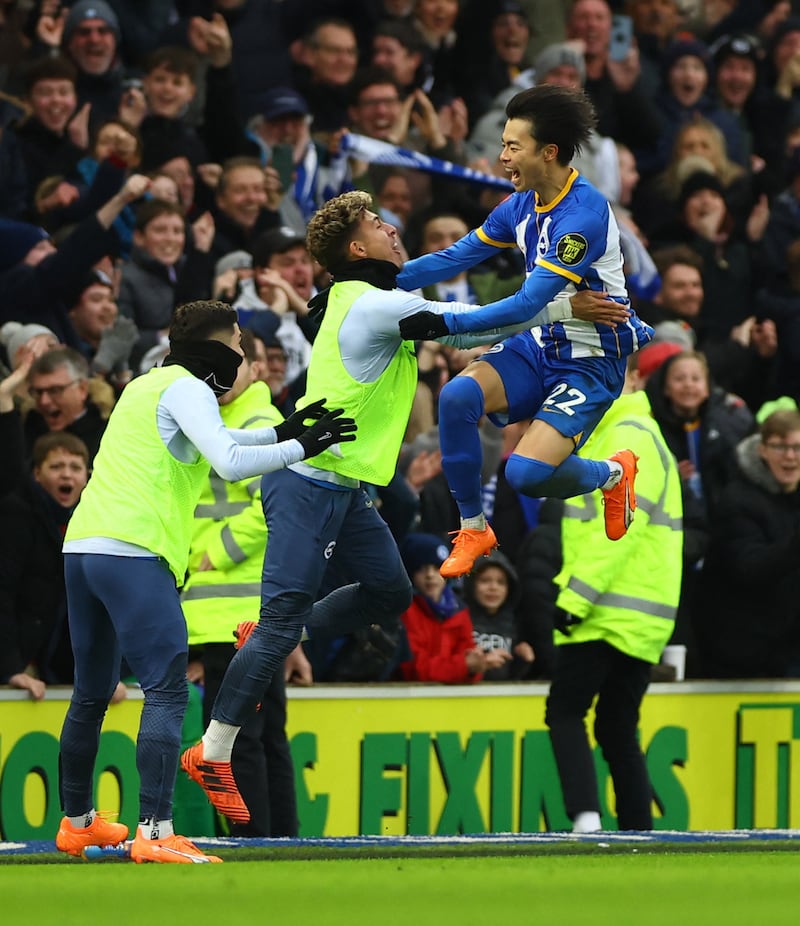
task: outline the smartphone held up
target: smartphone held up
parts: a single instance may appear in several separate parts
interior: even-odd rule
[[[612,61],[622,61],[626,59],[631,48],[633,40],[633,23],[631,17],[626,15],[613,15],[612,20],[609,48],[609,56]]]

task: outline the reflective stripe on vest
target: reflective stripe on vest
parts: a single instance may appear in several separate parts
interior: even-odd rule
[[[261,583],[218,583],[213,585],[201,586],[193,586],[183,593],[182,600],[187,601],[224,597],[231,598],[244,598],[251,597],[260,598],[261,592]]]
[[[675,608],[664,604],[633,596],[629,596],[616,593],[600,593],[597,589],[578,579],[571,577],[566,587],[592,603],[596,607],[608,607],[634,610],[655,617],[672,621],[675,621]]]

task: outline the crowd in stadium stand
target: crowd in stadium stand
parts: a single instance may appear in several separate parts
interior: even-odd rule
[[[683,499],[683,583],[672,643],[686,645],[688,678],[783,678],[800,676],[800,68],[800,3],[783,0],[572,0],[78,0],[0,0],[0,681],[42,697],[46,685],[72,682],[59,540],[88,476],[110,412],[127,384],[164,360],[173,310],[191,300],[218,299],[237,308],[254,377],[268,386],[276,417],[289,416],[305,393],[305,373],[318,325],[307,303],[331,281],[305,249],[305,225],[325,200],[351,189],[368,191],[381,218],[396,227],[408,258],[440,250],[478,226],[507,194],[498,157],[507,101],[540,82],[583,88],[598,114],[596,129],[574,165],[610,202],[619,228],[631,303],[656,334],[636,360],[656,420],[679,466]],[[519,495],[504,477],[505,463],[521,431],[482,423],[484,511],[501,545],[465,583],[432,581],[460,519],[441,468],[436,400],[443,385],[490,345],[466,352],[427,340],[417,345],[420,381],[394,480],[370,492],[399,544],[415,588],[415,601],[393,630],[374,626],[334,640],[311,637],[293,670],[296,682],[406,680],[453,683],[552,678],[554,579],[559,570],[561,506]],[[526,271],[518,252],[507,249],[481,266],[424,290],[426,298],[483,304],[517,291]],[[439,662],[413,650],[424,611],[452,652]],[[433,158],[452,166],[439,173],[419,167]]]

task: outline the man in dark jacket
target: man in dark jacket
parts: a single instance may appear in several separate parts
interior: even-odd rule
[[[71,684],[73,669],[66,615],[66,605],[61,548],[65,527],[88,479],[88,454],[85,444],[72,434],[63,431],[46,434],[35,443],[33,455],[33,474],[0,500],[0,519],[4,528],[0,535],[0,683],[28,691],[33,699],[41,700],[48,684]]]
[[[736,446],[737,475],[721,493],[699,585],[695,616],[704,676],[712,678],[783,678],[800,676],[800,603],[796,594],[800,581],[800,415],[799,411],[778,409],[764,419],[757,434],[746,437]]]

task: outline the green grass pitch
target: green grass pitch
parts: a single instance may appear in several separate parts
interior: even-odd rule
[[[56,858],[28,858],[18,865],[5,858],[0,868],[0,906],[3,923],[35,922],[37,926],[107,923],[119,926],[157,922],[161,924],[299,924],[305,926],[473,926],[540,924],[548,926],[634,926],[790,926],[800,923],[800,857],[796,849],[751,848],[741,851],[709,848],[701,850],[592,846],[583,851],[538,851],[525,854],[440,854],[422,852],[393,857],[337,857],[335,851],[318,858],[252,855],[250,861],[240,861],[244,853],[220,853],[227,859],[224,865],[138,865],[121,861],[49,863]]]

